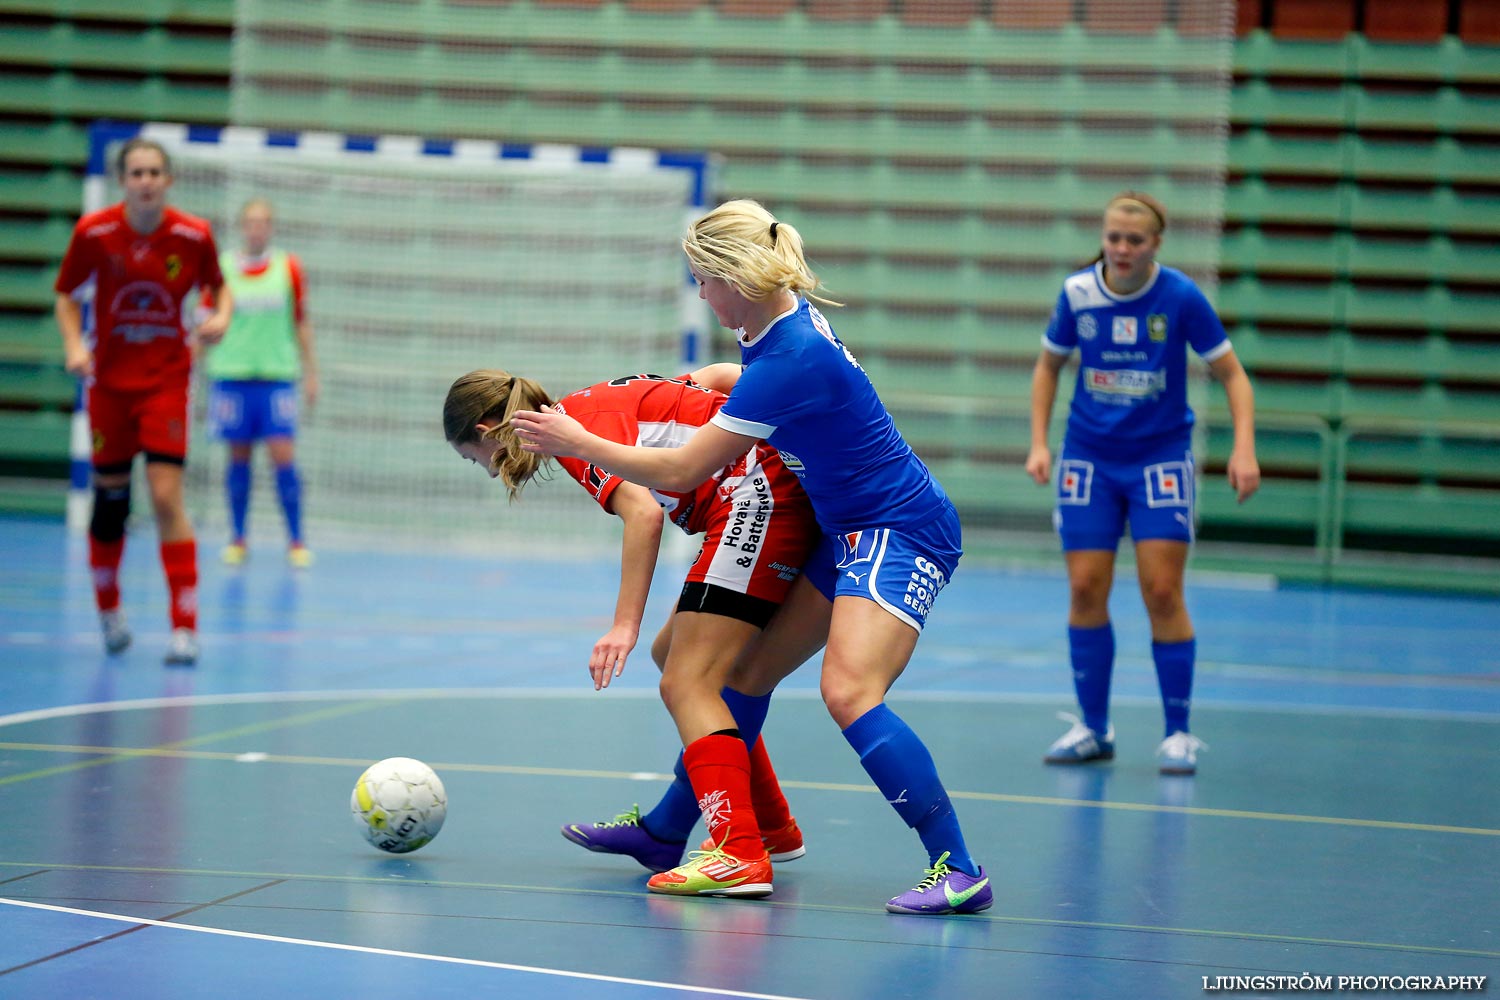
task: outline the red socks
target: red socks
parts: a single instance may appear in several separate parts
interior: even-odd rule
[[[711,840],[732,855],[743,860],[754,860],[766,853],[760,838],[760,828],[752,805],[749,755],[742,740],[736,736],[714,734],[700,738],[685,748],[683,761]]]
[[[89,541],[89,559],[97,605],[101,613],[117,609],[120,602],[120,594],[118,586],[118,571],[122,559],[124,544],[124,537],[108,542],[102,542],[90,536]]]
[[[197,596],[196,542],[192,537],[184,540],[162,543],[160,547],[160,554],[171,599],[171,627],[196,630]]]
[[[783,829],[791,823],[793,818],[762,739],[758,738],[753,748],[749,751],[750,773],[750,785],[754,810],[762,831],[769,833]]]

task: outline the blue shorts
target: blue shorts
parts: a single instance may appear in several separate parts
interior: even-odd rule
[[[1128,523],[1133,540],[1161,539],[1191,543],[1194,536],[1196,482],[1194,461],[1189,440],[1177,439],[1130,461],[1116,461],[1100,450],[1065,440],[1057,471],[1057,505],[1053,516],[1064,550],[1116,550]]]
[[[880,528],[823,536],[804,566],[804,574],[830,601],[839,596],[857,596],[870,599],[920,632],[939,592],[953,576],[962,553],[960,523],[955,509],[949,500],[942,515],[923,528],[904,530]]]
[[[213,382],[208,412],[213,433],[224,440],[235,443],[245,443],[273,437],[295,437],[298,412],[298,397],[295,383],[284,381],[246,380],[224,380]]]

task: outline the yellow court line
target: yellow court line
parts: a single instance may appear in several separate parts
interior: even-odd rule
[[[949,798],[1015,804],[1090,808],[1108,810],[1196,816],[1480,836],[1500,836],[1500,829],[1383,820],[1110,801],[1088,800],[983,792],[949,791]],[[146,757],[236,761],[242,753],[181,750],[180,746],[303,721],[344,713],[330,709],[272,723],[212,734],[189,741],[147,748],[132,748],[15,742],[0,742],[0,750],[100,754],[110,755],[108,759],[2,778],[0,784],[115,760]],[[596,778],[620,780],[672,780],[670,774],[483,764],[433,762],[433,770],[566,778]],[[256,762],[364,768],[372,762],[365,759],[270,754],[256,757]],[[782,780],[783,788],[868,794],[879,791],[874,786]],[[353,711],[389,702],[360,702],[346,710]]]
[[[299,725],[369,710],[390,704],[384,700],[368,700],[316,710],[265,722],[252,724],[206,734],[194,738],[170,742],[151,748],[115,748],[103,747],[73,752],[99,753],[108,755],[100,758],[10,775],[0,779],[0,787],[39,778],[74,772],[142,756],[169,756],[183,752],[178,748]],[[26,745],[16,744],[15,749],[22,749]]]
[[[641,896],[640,890],[610,890],[517,884],[437,880],[424,877],[418,881],[393,881],[390,877],[130,866],[63,864],[41,861],[25,862],[0,860],[0,867],[91,872],[110,872],[162,876],[169,875],[378,885],[405,888],[433,888],[635,898]],[[1025,926],[1074,928],[1088,930],[1108,930],[1225,939],[1238,939],[1329,947],[1340,947],[1483,958],[1500,958],[1500,951],[1398,943],[1325,938],[1257,932],[1016,916],[983,913],[970,915],[965,919]],[[885,916],[884,908],[841,906],[768,899],[756,903],[758,907]]]

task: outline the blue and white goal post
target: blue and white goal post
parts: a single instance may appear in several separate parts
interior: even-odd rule
[[[121,143],[136,135],[159,142],[171,157],[173,182],[167,202],[211,222],[221,252],[239,246],[238,215],[246,200],[264,197],[274,208],[274,245],[297,255],[303,266],[322,388],[316,407],[302,416],[297,443],[310,523],[400,534],[447,533],[477,504],[504,495],[447,454],[435,421],[451,379],[473,368],[502,368],[540,381],[553,395],[620,374],[648,371],[682,372],[705,362],[709,319],[680,248],[687,221],[703,212],[712,197],[714,165],[710,156],[649,150],[183,125],[98,122],[91,129],[83,208],[93,211],[121,199],[113,159]],[[589,524],[576,515],[588,496],[537,483],[549,500],[515,505],[496,531],[555,541],[589,537]],[[204,432],[204,384],[195,386],[194,436],[188,464],[189,505],[199,525],[220,518],[223,453]],[[80,400],[73,433],[69,524],[84,525],[88,508],[90,436]],[[267,533],[276,528],[274,501],[255,508]]]

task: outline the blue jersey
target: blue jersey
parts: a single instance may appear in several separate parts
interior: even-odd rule
[[[1125,297],[1107,290],[1101,263],[1066,278],[1043,341],[1044,349],[1063,356],[1079,349],[1080,367],[1067,426],[1068,438],[1117,454],[1148,450],[1165,440],[1189,435],[1194,418],[1187,402],[1187,345],[1209,362],[1232,350],[1218,315],[1194,283],[1180,271],[1162,265],[1142,289]]]
[[[912,528],[928,526],[943,511],[947,495],[901,436],[867,376],[816,308],[800,298],[797,307],[776,318],[765,330],[751,337],[741,334],[743,372],[729,397],[711,422],[735,433],[766,440],[780,452],[784,464],[799,477],[824,532],[838,533],[870,528]]]

